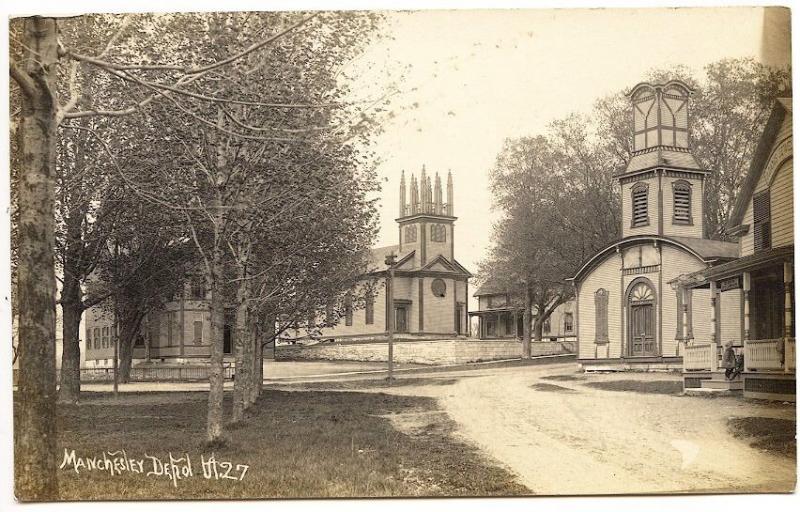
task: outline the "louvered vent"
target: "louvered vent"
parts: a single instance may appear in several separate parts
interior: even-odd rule
[[[691,223],[691,194],[690,185],[683,183],[677,183],[674,187],[673,192],[674,206],[674,221],[677,223],[687,224]]]
[[[769,249],[771,245],[770,206],[770,199],[769,190],[753,196],[753,221],[754,227],[753,231],[754,241],[754,249],[757,251]]]
[[[633,200],[633,216],[632,223],[633,227],[643,226],[649,224],[648,213],[648,192],[645,186],[634,187],[632,192]]]

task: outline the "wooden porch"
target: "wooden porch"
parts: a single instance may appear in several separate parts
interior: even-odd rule
[[[779,338],[777,339],[745,340],[741,349],[744,356],[744,370],[739,379],[731,381],[728,387],[720,385],[720,377],[724,378],[722,364],[722,348],[715,343],[695,343],[685,346],[683,362],[684,389],[687,391],[701,389],[735,391],[742,390],[745,397],[795,401],[796,345],[795,338]]]
[[[473,311],[469,312],[470,318],[475,317],[479,318],[478,338],[482,340],[505,339],[521,339],[523,332],[523,311],[517,308],[496,308],[498,309]]]

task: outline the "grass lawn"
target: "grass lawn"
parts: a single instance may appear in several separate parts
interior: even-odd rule
[[[488,461],[474,448],[453,437],[453,424],[432,399],[346,391],[293,391],[269,389],[254,407],[245,422],[229,429],[230,440],[224,447],[204,447],[206,393],[155,393],[125,394],[116,399],[108,393],[86,393],[82,404],[59,408],[59,464],[64,458],[63,449],[75,450],[77,457],[102,456],[103,452],[124,449],[130,459],[144,459],[144,471],[138,474],[127,471],[112,476],[106,470],[81,468],[78,474],[70,467],[59,470],[59,485],[62,499],[75,500],[100,499],[189,499],[230,498],[425,496],[472,496],[529,494],[528,490],[516,482],[512,474]],[[150,456],[169,461],[169,451],[175,458],[189,454],[193,475],[173,482],[169,477],[143,474],[154,468]],[[245,465],[249,466],[241,480],[220,477],[226,468],[218,464],[217,478],[204,478],[200,460],[213,454],[218,462],[228,461],[234,466],[228,476],[240,476]],[[229,413],[231,395],[227,393],[225,407]]]
[[[652,394],[678,395],[683,393],[683,383],[679,380],[656,380],[652,381],[642,380],[616,380],[614,381],[608,381],[588,382],[583,384],[586,386],[604,390],[617,391],[623,391]]]
[[[796,459],[796,422],[786,419],[763,417],[737,417],[728,419],[728,428],[735,437],[747,440],[751,447],[778,455]]]

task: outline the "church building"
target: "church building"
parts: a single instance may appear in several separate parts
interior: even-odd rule
[[[585,369],[680,369],[686,343],[682,325],[684,308],[688,317],[702,319],[711,317],[710,289],[697,289],[688,304],[684,304],[682,291],[673,282],[678,276],[706,269],[738,257],[738,244],[705,239],[703,201],[708,176],[713,170],[703,169],[692,154],[690,143],[690,88],[679,80],[660,84],[640,83],[629,92],[633,115],[633,153],[625,171],[617,176],[622,196],[622,237],[597,253],[584,263],[572,279],[577,297],[578,360]],[[693,338],[710,339],[710,324],[703,320],[694,323]]]
[[[358,286],[356,292],[365,296],[345,303],[345,315],[333,326],[323,329],[322,337],[338,340],[386,340],[391,327],[397,339],[449,339],[468,335],[468,279],[472,276],[454,257],[454,227],[455,223],[452,174],[448,172],[445,197],[440,177],[437,172],[432,179],[423,166],[418,180],[412,173],[408,186],[402,172],[399,189],[398,244],[371,250],[371,267],[362,280],[365,284],[369,282],[375,286]],[[356,309],[351,304],[363,302],[363,307]]]

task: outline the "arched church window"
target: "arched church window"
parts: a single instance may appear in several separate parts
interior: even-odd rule
[[[417,225],[410,225],[405,227],[405,242],[409,243],[417,241]]]
[[[644,282],[640,282],[634,286],[631,290],[629,294],[629,299],[631,303],[641,303],[652,302],[655,298],[653,290],[648,284]]]
[[[431,227],[431,241],[436,242],[446,242],[446,226],[442,224],[433,224]]]
[[[594,295],[595,305],[595,343],[600,344],[608,342],[608,291],[602,288],[596,291]]]
[[[673,183],[673,223],[678,224],[692,224],[691,207],[691,186],[687,181],[681,180]]]
[[[441,279],[437,278],[432,281],[431,286],[431,290],[434,296],[439,297],[445,297],[446,293],[446,283]]]
[[[644,183],[638,183],[631,188],[632,200],[632,227],[637,227],[649,225],[648,204],[648,186]]]

